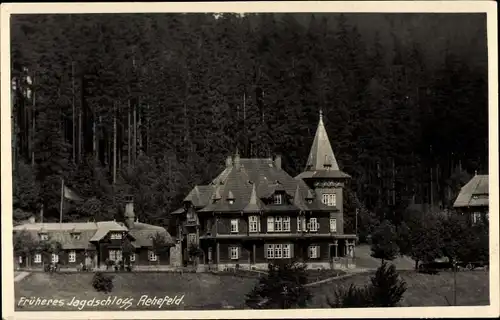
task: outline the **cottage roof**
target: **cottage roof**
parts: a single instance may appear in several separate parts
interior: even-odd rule
[[[35,239],[39,239],[39,233],[47,233],[52,240],[60,242],[64,249],[91,249],[93,241],[99,241],[111,231],[126,232],[132,237],[133,244],[137,246],[150,246],[150,236],[154,236],[158,233],[163,234],[166,238],[167,242],[173,242],[171,237],[165,229],[166,228],[138,222],[135,222],[133,227],[129,230],[124,224],[114,221],[103,221],[99,222],[55,223],[30,223],[19,225],[14,227],[14,232],[21,231],[27,232]]]
[[[462,187],[455,201],[454,206],[455,208],[466,207],[472,207],[489,206],[489,182],[488,175],[475,175],[469,182]]]

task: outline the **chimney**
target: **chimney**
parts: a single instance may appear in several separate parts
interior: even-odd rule
[[[233,165],[237,171],[238,170],[239,170],[241,165],[240,160],[240,156],[238,151],[237,151],[233,158]]]
[[[125,197],[125,215],[124,213],[125,218],[125,222],[126,226],[130,229],[133,228],[135,219],[133,196],[129,195]]]
[[[29,219],[29,223],[32,224],[34,224],[36,222],[35,217],[36,216],[31,216]]]
[[[281,170],[282,168],[282,166],[281,155],[275,155],[274,160],[274,164],[277,169]]]
[[[229,155],[226,159],[226,168],[228,168],[232,166],[233,164],[232,157],[230,156]]]

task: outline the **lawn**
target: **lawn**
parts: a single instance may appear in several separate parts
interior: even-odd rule
[[[20,282],[15,284],[16,310],[21,311],[32,311],[36,310],[51,311],[58,311],[62,310],[77,311],[77,307],[65,305],[56,307],[50,306],[29,306],[26,302],[25,306],[19,306],[20,297],[38,297],[42,299],[62,299],[69,303],[73,298],[90,300],[94,298],[99,299],[107,299],[109,295],[112,299],[116,296],[123,299],[133,298],[132,306],[127,310],[157,310],[156,307],[137,305],[142,295],[147,295],[151,298],[155,297],[160,298],[167,296],[172,297],[185,295],[180,306],[173,305],[169,306],[163,305],[162,310],[197,309],[220,309],[227,305],[242,309],[245,298],[245,294],[251,291],[257,279],[228,276],[218,276],[210,274],[194,273],[177,274],[173,273],[114,273],[114,290],[109,294],[97,293],[91,285],[93,273],[65,273],[53,274],[36,272]],[[86,307],[82,310],[90,311],[97,310],[121,310],[117,304],[106,307]]]
[[[417,306],[447,306],[453,303],[453,272],[442,272],[436,275],[423,274],[412,271],[403,271],[399,273],[406,283],[408,288],[404,295],[401,305],[406,307]],[[489,277],[487,272],[481,271],[457,272],[457,305],[465,306],[480,305],[489,305]],[[327,297],[334,298],[334,290],[339,285],[347,287],[352,283],[356,285],[364,285],[370,283],[371,274],[360,274],[349,278],[336,281],[311,287],[313,294],[312,308],[323,308],[328,307],[327,301]]]
[[[75,298],[84,300],[113,298],[132,299],[129,310],[156,310],[161,307],[137,305],[142,295],[147,295],[151,298],[176,297],[184,296],[180,305],[162,305],[161,310],[197,309],[201,310],[220,309],[225,307],[244,308],[245,295],[254,287],[259,278],[235,276],[230,274],[218,275],[203,273],[186,273],[182,274],[168,273],[114,273],[114,290],[109,294],[99,293],[94,290],[91,284],[93,273],[64,273],[54,274],[35,272],[22,281],[15,284],[16,310],[21,311],[60,311],[64,310],[77,311],[78,307],[66,305],[58,307],[19,305],[21,297],[48,299],[64,299],[66,303]],[[453,303],[453,273],[443,271],[437,275],[422,274],[411,271],[401,271],[401,275],[408,287],[401,306],[446,306]],[[457,272],[457,305],[489,305],[489,288],[488,273],[481,271]],[[351,277],[311,286],[313,297],[310,308],[327,308],[327,297],[334,298],[334,290],[339,286],[360,285],[369,284],[371,274],[358,274]],[[82,309],[88,311],[111,310],[120,310],[120,306],[116,304],[105,307],[96,307],[87,306]],[[327,278],[330,274],[320,272],[310,275],[310,279]]]

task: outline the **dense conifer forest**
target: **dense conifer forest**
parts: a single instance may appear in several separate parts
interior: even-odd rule
[[[378,15],[379,23],[367,25],[368,15],[256,14],[237,15],[185,14],[117,14],[67,15],[16,15],[11,21],[14,220],[20,221],[44,208],[44,220],[49,221],[59,219],[61,178],[85,200],[65,206],[63,221],[83,221],[119,218],[123,198],[127,193],[134,196],[136,214],[141,221],[168,225],[170,212],[180,207],[182,199],[194,185],[207,183],[219,173],[226,157],[238,150],[243,157],[266,157],[278,153],[282,155],[284,168],[293,176],[304,169],[321,108],[333,148],[342,170],[352,175],[346,207],[352,227],[355,206],[362,208],[360,228],[367,224],[367,216],[396,220],[411,203],[426,203],[448,209],[462,186],[475,173],[488,173],[488,102],[485,17],[480,15]],[[454,32],[447,20],[462,29]]]

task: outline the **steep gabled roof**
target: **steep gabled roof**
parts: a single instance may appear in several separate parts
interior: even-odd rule
[[[488,175],[475,175],[470,181],[461,188],[460,192],[453,206],[457,208],[462,207],[466,207],[489,206],[489,182]]]
[[[241,158],[238,167],[234,166],[227,167],[224,171],[224,180],[223,184],[218,184],[216,189],[213,193],[217,197],[211,196],[211,203],[198,211],[203,212],[246,212],[265,211],[271,206],[266,204],[261,200],[269,197],[273,192],[280,191],[284,192],[288,197],[293,198],[295,190],[298,184],[304,191],[304,198],[307,193],[308,187],[303,181],[296,180],[279,167],[277,167],[271,158],[263,158],[255,159]],[[279,208],[290,210],[301,210],[292,204],[286,205],[280,205]],[[229,202],[228,197],[234,198],[234,201]],[[255,191],[255,197],[251,196]]]

